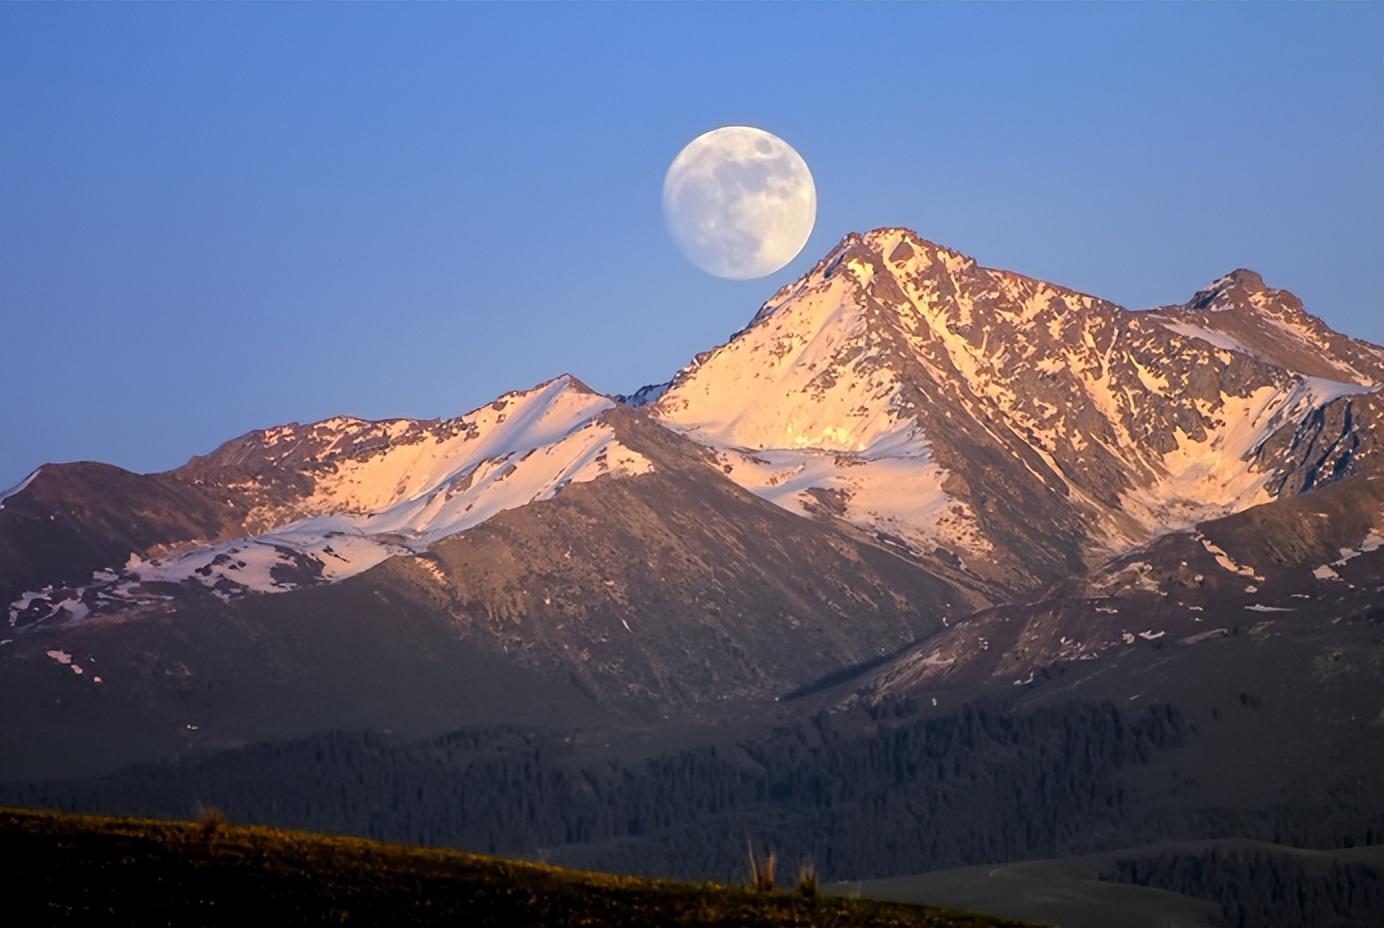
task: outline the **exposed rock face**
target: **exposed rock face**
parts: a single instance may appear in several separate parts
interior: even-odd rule
[[[996,269],[896,228],[848,236],[806,276],[781,290],[727,343],[702,354],[670,381],[611,399],[564,375],[454,419],[366,421],[344,417],[251,432],[169,473],[141,476],[98,464],[48,465],[0,502],[0,589],[11,631],[0,649],[5,702],[19,705],[32,692],[102,693],[90,732],[138,725],[147,708],[202,692],[226,742],[380,720],[367,706],[394,705],[382,680],[370,700],[349,689],[355,652],[380,675],[418,673],[408,693],[435,703],[429,720],[533,718],[544,693],[593,713],[698,718],[777,698],[900,654],[858,685],[865,697],[937,686],[1028,686],[1052,668],[1099,660],[1113,649],[1198,638],[1249,616],[1271,631],[1287,615],[1327,620],[1364,614],[1379,595],[1384,522],[1378,425],[1384,413],[1384,349],[1338,335],[1248,270],[1226,275],[1182,306],[1137,313],[1062,287]],[[243,712],[230,655],[263,659],[265,692],[313,703],[290,718]],[[5,730],[10,744],[43,737],[41,711]],[[510,713],[501,694],[514,684],[541,695]]]
[[[43,466],[27,482],[23,489],[0,502],[0,599],[11,604],[26,591],[87,582],[94,571],[123,564],[132,552],[146,552],[167,546],[208,540],[239,532],[245,518],[245,506],[212,496],[171,475],[138,475],[106,464],[82,463]]]
[[[1198,292],[1186,304],[1161,308],[1150,314],[1168,329],[1230,351],[1254,356],[1274,365],[1309,376],[1367,384],[1384,383],[1384,349],[1337,333],[1306,311],[1298,297],[1287,291],[1269,288],[1258,273],[1239,268]]]
[[[570,488],[554,500],[502,513],[475,529],[435,544],[427,556],[441,570],[436,585],[467,636],[491,639],[506,653],[577,679],[608,702],[683,708],[705,702],[735,705],[780,694],[841,667],[874,659],[943,628],[943,617],[964,615],[987,601],[982,594],[938,577],[887,551],[784,511],[737,487],[704,463],[692,444],[626,409],[607,416],[622,441],[655,464],[648,474],[633,479],[599,481]]]
[[[553,497],[568,485],[609,475],[626,476],[646,472],[649,462],[621,445],[598,417],[617,405],[566,375],[527,391],[511,393],[463,417],[442,421],[395,420],[376,422],[339,418],[308,426],[293,425],[250,433],[171,473],[142,477],[107,468],[102,475],[106,484],[125,482],[161,505],[144,505],[135,536],[115,534],[77,564],[29,569],[10,604],[11,625],[143,607],[168,595],[163,586],[196,582],[225,600],[252,592],[279,592],[354,575],[392,556],[425,550],[431,543],[482,522],[499,511]],[[24,502],[35,495],[32,485],[19,492],[15,514],[0,510],[0,537],[13,530],[21,539],[44,527],[41,517],[24,522]],[[187,516],[155,494],[174,494],[201,520],[190,526]],[[39,489],[61,478],[67,467],[44,467]],[[19,564],[31,546],[18,541],[12,547]]]
[[[1069,579],[1032,602],[1004,604],[982,612],[898,656],[852,685],[855,697],[875,700],[908,693],[1024,687],[1050,679],[1094,673],[1130,652],[1156,647],[1172,651],[1229,636],[1263,637],[1312,632],[1335,626],[1363,626],[1384,621],[1384,468],[1374,467],[1371,472],[1332,482],[1311,493],[1288,497],[1197,526],[1196,530],[1166,534],[1144,548],[1116,558],[1090,574]],[[1376,662],[1384,659],[1376,638],[1372,651]]]
[[[450,491],[467,490],[497,464],[507,466],[540,449],[560,442],[615,404],[567,373],[526,391],[515,391],[458,418],[443,420],[394,419],[372,422],[343,416],[304,426],[296,423],[246,434],[172,472],[180,479],[213,494],[230,496],[248,509],[245,530],[252,535],[312,516],[341,513],[374,514],[420,498],[435,499],[440,486]]]
[[[27,605],[1,654],[0,702],[35,709],[7,714],[0,728],[0,776],[44,776],[164,755],[194,745],[219,746],[363,725],[424,733],[487,720],[552,724],[615,718],[638,722],[735,717],[844,666],[875,661],[989,602],[983,593],[868,542],[785,511],[735,485],[710,464],[708,452],[629,409],[611,409],[595,420],[653,466],[643,474],[571,483],[555,496],[505,510],[418,553],[407,550],[335,583],[281,573],[279,593],[229,590],[199,574],[178,583],[114,578],[79,592],[52,591]],[[119,742],[93,754],[82,749],[115,736]]]
[[[833,514],[924,555],[938,549],[954,552],[976,577],[1012,590],[1048,582],[1163,533],[1315,485],[1322,476],[1343,473],[1375,445],[1374,433],[1360,430],[1358,408],[1374,409],[1374,377],[1382,381],[1379,349],[1338,336],[1304,313],[1292,295],[1266,290],[1256,275],[1239,271],[1198,294],[1185,310],[1139,313],[1054,285],[977,265],[973,260],[897,228],[848,237],[807,276],[773,296],[747,328],[682,371],[653,408],[660,420],[719,450],[731,479],[793,509],[814,511],[814,491],[833,492]],[[1178,319],[1242,302],[1293,330],[1295,354],[1230,349]],[[1348,360],[1332,361],[1331,346],[1340,346]]]

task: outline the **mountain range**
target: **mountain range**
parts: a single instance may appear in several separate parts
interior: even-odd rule
[[[1282,708],[1282,737],[1313,740],[1350,783],[1383,759],[1384,479],[1384,348],[1339,334],[1251,270],[1235,269],[1178,304],[1136,311],[1060,286],[991,267],[897,227],[847,236],[804,276],[778,291],[726,343],[699,354],[667,381],[620,396],[602,396],[568,373],[447,420],[336,418],[251,431],[169,472],[141,475],[99,463],[45,464],[0,500],[0,592],[9,625],[0,646],[0,779],[10,782],[100,777],[131,764],[192,758],[332,730],[374,730],[424,738],[465,726],[506,724],[645,733],[651,744],[685,746],[713,736],[913,700],[926,717],[988,699],[1031,708],[1069,700],[1160,701],[1210,712],[1201,684],[1207,675],[1276,686],[1289,664],[1310,718]]]

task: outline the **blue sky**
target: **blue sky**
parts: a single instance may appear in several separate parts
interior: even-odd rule
[[[447,417],[569,369],[600,390],[620,391],[658,380],[743,325],[775,287],[803,272],[847,231],[901,224],[980,259],[1138,307],[1178,301],[1234,266],[1254,267],[1343,332],[1384,342],[1384,5],[1224,4],[1197,5],[618,5],[59,5],[0,5],[0,487],[45,461],[96,459],[143,471],[169,468],[251,428],[333,415]],[[809,163],[819,186],[817,227],[799,259],[769,278],[735,283],[706,276],[681,258],[664,230],[659,193],[666,165],[700,132],[729,123],[762,126],[792,143]]]

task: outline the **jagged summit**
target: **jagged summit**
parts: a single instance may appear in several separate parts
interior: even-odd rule
[[[1268,289],[1261,275],[1252,269],[1244,268],[1237,268],[1221,278],[1221,281],[1232,283],[1251,292],[1263,292]]]
[[[1296,467],[1270,439],[1311,409],[1360,392],[1369,381],[1349,369],[1277,352],[1227,349],[1228,340],[1172,314],[1134,312],[1089,295],[979,263],[906,229],[889,227],[845,236],[809,273],[780,290],[729,342],[695,357],[649,407],[663,423],[717,449],[724,471],[742,485],[798,512],[836,516],[922,554],[943,550],[986,581],[1020,585],[1070,569],[1071,562],[1141,543],[1161,532],[1267,500],[1283,485],[1282,472]],[[1266,289],[1257,274],[1241,269],[1212,284],[1208,300],[1264,301],[1272,316],[1301,305],[1291,294]],[[1036,517],[1046,527],[1044,540],[1027,537]],[[1042,550],[1042,563],[1022,552]]]
[[[1302,375],[1369,385],[1384,382],[1384,352],[1377,346],[1339,334],[1307,310],[1302,300],[1291,291],[1270,287],[1258,272],[1240,267],[1198,291],[1184,304],[1159,308],[1149,313],[1149,318],[1161,321],[1168,330]]]
[[[958,250],[924,238],[913,230],[903,227],[880,227],[864,233],[850,232],[819,261],[807,278],[832,276],[853,259],[874,266],[875,270],[887,273],[906,273],[934,265],[958,269],[977,266],[975,259]]]
[[[1188,308],[1212,311],[1246,310],[1257,311],[1269,311],[1279,315],[1291,315],[1305,314],[1302,301],[1289,291],[1270,288],[1259,273],[1245,268],[1237,268],[1198,291],[1187,304]]]
[[[974,259],[958,250],[925,238],[915,231],[906,227],[879,227],[866,232],[851,232],[844,237],[833,252],[852,247],[860,247],[891,262],[903,262],[916,255],[964,260],[975,264]]]

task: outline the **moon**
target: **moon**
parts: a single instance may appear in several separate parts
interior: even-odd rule
[[[663,187],[663,207],[670,233],[685,256],[699,268],[718,277],[741,280],[763,277],[784,267],[803,249],[816,221],[816,187],[805,160],[786,141],[764,130],[742,126],[727,126],[707,132],[686,145],[668,168]]]

